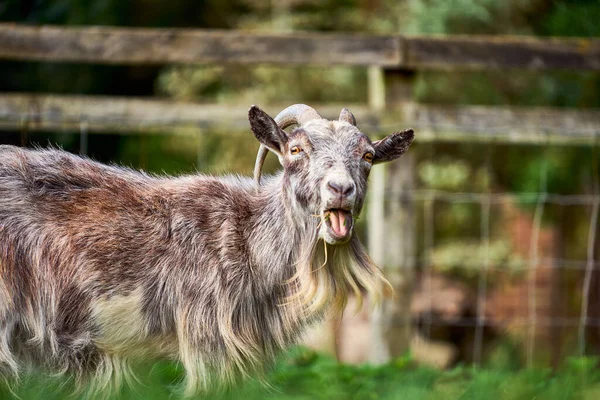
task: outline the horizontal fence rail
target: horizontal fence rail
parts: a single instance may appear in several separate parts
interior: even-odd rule
[[[600,135],[600,110],[576,110],[539,107],[533,108],[486,106],[449,106],[429,105],[407,102],[393,108],[377,112],[362,104],[348,105],[327,104],[314,106],[325,118],[336,119],[342,107],[347,107],[355,114],[360,128],[367,132],[374,132],[400,130],[409,126],[417,129],[418,141],[489,140],[520,143],[551,143],[588,144]],[[244,130],[248,129],[247,115],[248,105],[209,104],[176,102],[164,100],[117,97],[32,94],[0,94],[0,130],[20,129],[33,131],[78,130],[83,126],[91,133],[111,132],[132,133],[172,132],[213,128]],[[263,108],[274,116],[288,105],[267,105]]]
[[[405,69],[445,69],[449,68],[490,69],[517,68],[538,70],[551,69],[600,70],[600,39],[530,38],[515,36],[407,36],[391,35],[383,36],[330,33],[297,33],[281,34],[218,30],[89,27],[26,26],[11,24],[0,24],[0,59],[110,64],[234,63],[305,64],[375,66]]]
[[[186,103],[166,100],[117,97],[25,94],[0,94],[0,129],[57,130],[79,129],[83,123],[89,132],[99,133],[108,132],[132,133],[185,131],[191,129],[216,128],[220,127],[231,129],[245,130],[249,128],[247,116],[250,105]],[[351,108],[355,115],[370,128],[375,128],[378,118],[365,106],[346,106]],[[316,106],[321,114],[332,119],[338,116],[344,105],[328,105]],[[263,107],[270,114],[275,115],[288,105],[272,106]]]

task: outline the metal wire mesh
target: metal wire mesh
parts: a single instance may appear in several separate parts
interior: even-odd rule
[[[539,329],[577,328],[577,348],[580,355],[586,354],[587,328],[598,328],[599,319],[590,317],[590,292],[599,288],[592,287],[592,274],[600,268],[595,251],[598,239],[597,233],[600,196],[598,185],[596,133],[593,139],[590,144],[593,148],[592,176],[594,184],[592,193],[559,194],[548,192],[548,169],[549,157],[545,157],[539,169],[539,191],[512,193],[508,192],[492,193],[489,189],[484,192],[455,192],[431,189],[419,189],[411,191],[409,195],[414,202],[423,204],[423,248],[418,264],[422,266],[423,275],[428,280],[423,289],[426,293],[429,311],[422,318],[422,330],[427,337],[433,326],[454,326],[474,329],[473,344],[473,363],[482,363],[484,342],[484,327],[489,326],[519,328],[526,332],[522,335],[526,366],[534,366],[536,350],[539,345]],[[477,274],[475,315],[471,317],[460,317],[449,320],[432,316],[433,300],[437,294],[431,289],[432,265],[432,252],[436,242],[435,232],[436,220],[434,216],[436,204],[471,204],[480,208],[480,234],[479,241],[484,254],[475,260],[471,253],[463,256],[470,261],[461,268],[474,268]],[[540,252],[540,238],[545,212],[550,205],[565,208],[574,206],[585,207],[589,214],[589,224],[586,237],[580,237],[587,242],[586,260],[557,257],[549,257]],[[491,229],[490,217],[493,207],[508,202],[534,206],[531,214],[532,225],[527,259],[496,264],[491,262],[490,253]],[[540,315],[539,295],[539,268],[548,266],[552,269],[584,273],[580,288],[581,305],[578,318],[574,316]],[[527,297],[519,300],[527,305],[527,316],[520,315],[502,319],[489,317],[487,310],[489,299],[489,275],[490,271],[518,271],[526,273]],[[489,168],[497,137],[486,142],[486,164]],[[537,151],[547,152],[547,143],[540,145]],[[430,149],[426,156],[435,160],[435,151]],[[574,292],[567,295],[578,297],[577,288],[573,288]],[[386,192],[393,199],[397,193]],[[570,218],[568,211],[564,218]]]

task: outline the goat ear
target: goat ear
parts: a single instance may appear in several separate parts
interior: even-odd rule
[[[412,129],[408,129],[403,131],[390,134],[384,138],[373,143],[375,151],[373,162],[375,164],[391,161],[401,156],[406,151],[413,141],[414,137],[414,133]]]
[[[248,113],[248,117],[251,129],[258,141],[279,156],[282,155],[287,139],[287,135],[268,114],[255,105],[252,105]]]

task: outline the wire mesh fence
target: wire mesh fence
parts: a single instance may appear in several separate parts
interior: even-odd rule
[[[422,187],[403,194],[422,206],[416,207],[420,212],[422,245],[417,266],[420,270],[419,279],[424,281],[422,287],[414,286],[423,293],[412,298],[424,298],[426,304],[419,307],[421,323],[419,330],[427,338],[434,326],[462,327],[472,330],[472,361],[478,365],[483,359],[486,327],[494,327],[503,335],[512,336],[523,352],[524,365],[531,366],[536,363],[536,351],[560,351],[562,356],[590,354],[588,331],[597,329],[600,319],[590,314],[591,308],[591,295],[600,288],[594,286],[594,277],[600,265],[597,260],[598,243],[597,230],[600,199],[598,169],[597,131],[586,149],[592,153],[586,166],[589,176],[585,193],[553,193],[548,186],[549,165],[553,161],[548,155],[548,143],[532,146],[529,151],[538,153],[542,161],[537,169],[537,191],[510,191],[489,185],[478,192],[439,190]],[[452,280],[464,280],[464,272],[468,271],[473,293],[472,315],[464,316],[457,309],[452,316],[440,317],[435,297],[439,296],[432,284],[444,269],[444,260],[436,252],[440,239],[446,242],[461,238],[442,237],[436,229],[443,221],[441,217],[453,205],[468,205],[478,210],[478,233],[475,239],[479,247],[474,255],[470,247],[457,248],[461,253],[448,262],[456,269],[449,274]],[[548,234],[559,235],[557,226],[570,218],[576,218],[587,225],[569,239],[585,242],[578,245],[579,258],[562,258],[560,248],[568,246],[555,237],[548,243]],[[479,146],[484,156],[480,161],[487,173],[492,174],[499,163],[491,161],[500,143],[496,138]],[[514,243],[511,250],[512,255],[519,254],[517,258],[499,260],[493,254],[494,240],[500,235]],[[433,145],[421,156],[432,161],[439,157]],[[508,208],[517,210],[518,218],[516,222],[507,221]],[[559,219],[545,223],[545,214],[560,211]],[[499,272],[518,277],[499,284]],[[527,225],[524,233],[514,232],[518,223]],[[570,341],[568,350],[558,342]],[[463,278],[456,279],[456,271],[461,270]],[[504,233],[492,225],[501,223]],[[574,182],[582,177],[572,176]],[[581,149],[569,149],[577,153]]]

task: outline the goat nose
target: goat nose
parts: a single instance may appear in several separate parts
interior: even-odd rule
[[[337,195],[338,195],[345,197],[349,196],[354,193],[355,188],[354,183],[342,184],[330,181],[329,183],[328,181],[328,187],[331,192]]]

